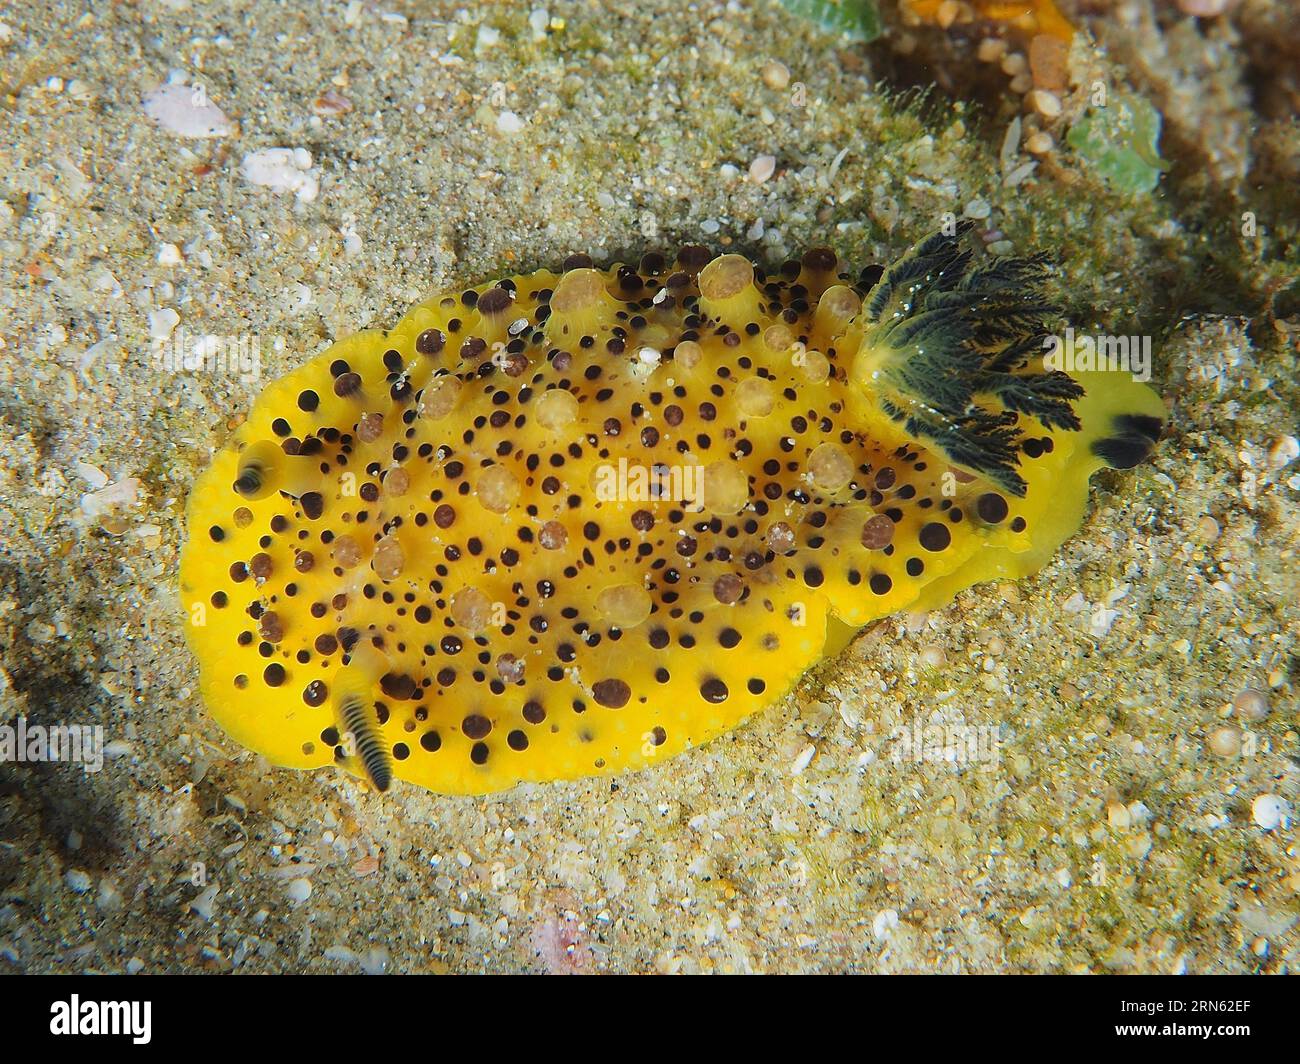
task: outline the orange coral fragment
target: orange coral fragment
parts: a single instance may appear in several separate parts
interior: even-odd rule
[[[1046,34],[1068,43],[1072,38],[1074,29],[1058,10],[1052,0],[971,0],[971,5],[980,19],[1010,23],[1030,37],[1039,34]],[[947,0],[911,0],[907,4],[911,11],[925,21],[943,24],[940,13]]]

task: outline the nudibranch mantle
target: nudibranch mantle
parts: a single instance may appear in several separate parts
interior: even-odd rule
[[[1082,520],[1089,476],[1103,465],[1131,467],[1149,454],[1165,416],[1160,398],[1124,373],[1069,374],[1045,367],[1044,260],[977,258],[966,229],[925,239],[891,267],[844,273],[832,252],[817,248],[769,275],[739,255],[714,256],[700,246],[602,270],[580,254],[562,266],[434,297],[411,310],[393,330],[354,334],[266,387],[244,423],[194,484],[179,583],[206,704],[230,736],[280,765],[308,769],[337,764],[384,791],[398,778],[444,793],[476,793],[645,766],[707,741],[783,695],[849,631],[895,611],[932,609],[973,583],[1035,572]]]

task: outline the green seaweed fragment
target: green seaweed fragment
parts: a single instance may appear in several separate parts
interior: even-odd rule
[[[1137,95],[1115,95],[1106,106],[1092,107],[1067,133],[1066,142],[1114,188],[1125,193],[1148,193],[1156,187],[1161,173],[1170,169],[1170,164],[1159,156],[1158,145],[1161,128],[1161,115],[1149,101]]]
[[[883,34],[883,27],[877,8],[876,0],[780,0],[781,5],[793,14],[814,22],[825,32],[842,34],[852,40],[865,42],[874,40]]]

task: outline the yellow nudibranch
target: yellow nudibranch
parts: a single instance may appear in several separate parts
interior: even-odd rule
[[[231,737],[279,765],[307,769],[336,764],[385,791],[398,778],[444,793],[475,793],[646,766],[709,740],[782,696],[851,631],[895,611],[933,609],[976,582],[1032,574],[1082,522],[1089,476],[1102,466],[1129,468],[1149,455],[1165,417],[1161,399],[1124,373],[1067,373],[1044,366],[1046,261],[984,258],[965,228],[925,239],[889,268],[842,273],[834,253],[818,248],[768,274],[734,253],[715,257],[698,245],[603,270],[576,254],[562,266],[428,299],[391,330],[357,333],[271,384],[192,489],[179,583],[207,706]]]

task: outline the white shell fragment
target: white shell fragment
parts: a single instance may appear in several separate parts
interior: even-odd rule
[[[315,200],[319,192],[319,179],[313,171],[313,160],[310,152],[302,148],[271,148],[249,153],[243,159],[240,169],[242,175],[249,183],[269,188],[276,193],[293,193],[300,201],[309,202]]]
[[[210,101],[202,87],[170,82],[146,93],[143,99],[144,113],[158,125],[176,135],[189,138],[217,138],[229,135],[235,127],[222,109]]]
[[[1288,819],[1290,811],[1289,804],[1282,798],[1273,794],[1261,794],[1252,801],[1252,818],[1255,824],[1264,830],[1269,831],[1276,829]]]

